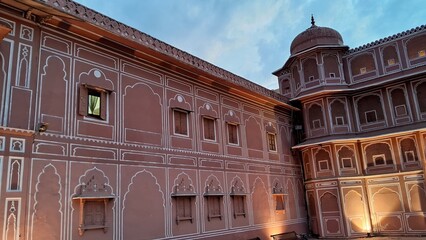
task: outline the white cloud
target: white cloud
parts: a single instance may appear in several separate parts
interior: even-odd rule
[[[271,72],[282,66],[288,57],[290,44],[295,36],[310,26],[310,15],[314,14],[318,26],[332,27],[341,33],[346,44],[353,48],[424,23],[426,16],[426,8],[421,8],[423,0],[402,1],[398,0],[347,0],[343,1],[327,0],[310,0],[306,1],[290,0],[232,0],[179,0],[146,0],[142,1],[134,0],[119,1],[85,0],[76,0],[118,20],[130,25],[146,33],[236,74],[269,88],[274,88],[278,86],[276,79]]]

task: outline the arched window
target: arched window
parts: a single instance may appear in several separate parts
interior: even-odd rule
[[[327,55],[323,57],[324,66],[325,78],[339,78],[340,76],[339,67],[339,63],[336,55]]]
[[[319,76],[317,64],[315,59],[309,58],[311,59],[308,59],[303,62],[303,66],[304,80],[306,83],[314,80],[319,79]]]

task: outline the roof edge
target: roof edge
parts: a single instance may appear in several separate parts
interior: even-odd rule
[[[60,1],[52,0],[31,0],[35,2],[42,4],[60,11],[64,13],[75,17],[115,35],[137,43],[143,46],[173,58],[185,64],[189,65],[214,76],[222,79],[228,82],[244,88],[248,90],[279,101],[288,106],[289,99],[283,95],[264,87],[208,62],[179,49],[153,37],[134,28],[113,19],[76,2],[69,0]]]

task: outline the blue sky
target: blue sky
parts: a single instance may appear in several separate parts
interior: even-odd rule
[[[271,73],[281,67],[289,56],[289,50],[291,42],[297,34],[310,27],[310,15],[314,14],[316,25],[330,27],[340,32],[346,45],[352,48],[422,25],[426,23],[426,9],[424,0],[76,0],[80,3],[106,15],[211,63],[270,89],[278,88],[277,79]]]

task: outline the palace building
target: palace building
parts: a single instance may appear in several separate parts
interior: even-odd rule
[[[344,45],[341,35],[334,29],[313,25],[293,39],[290,58],[275,73],[279,83],[279,92],[267,89],[70,0],[1,0],[0,8],[0,240],[35,240],[108,239],[115,240],[150,239],[279,239],[279,234],[288,232],[311,233],[320,237],[337,239],[375,235],[426,235],[426,193],[425,189],[426,117],[426,25],[353,49]]]
[[[282,68],[273,73],[279,78],[280,92],[291,100],[293,106],[298,106],[301,110],[300,115],[302,120],[295,122],[293,127],[298,143],[291,149],[299,151],[303,164],[306,195],[310,231],[322,237],[335,238],[353,237],[369,235],[426,235],[426,201],[425,182],[426,124],[426,25],[376,41],[354,49],[350,49],[344,45],[341,35],[334,29],[316,26],[312,17],[312,26],[294,38],[290,48],[291,55]]]

